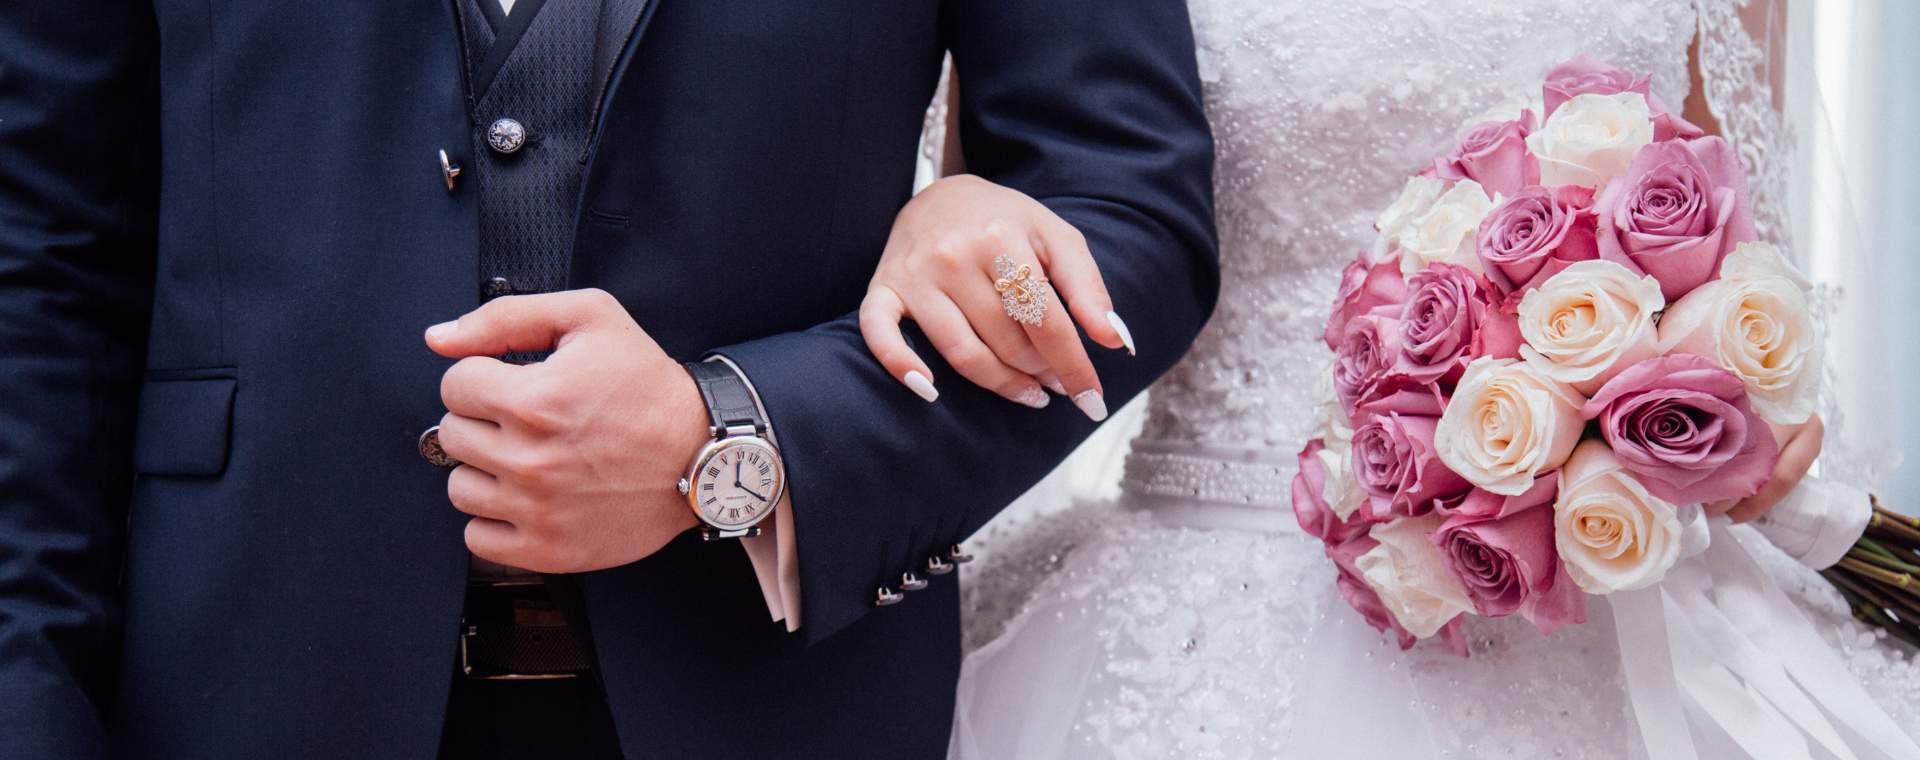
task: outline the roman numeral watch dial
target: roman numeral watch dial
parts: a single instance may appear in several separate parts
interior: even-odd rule
[[[696,453],[686,476],[677,485],[703,524],[701,535],[707,540],[748,537],[761,534],[757,524],[772,512],[784,489],[784,469],[765,415],[744,379],[729,366],[716,360],[686,364],[708,408],[714,438]]]
[[[694,477],[690,496],[706,522],[717,527],[733,528],[751,525],[763,518],[772,508],[781,491],[781,471],[777,466],[778,456],[770,446],[756,438],[736,437],[717,443]]]

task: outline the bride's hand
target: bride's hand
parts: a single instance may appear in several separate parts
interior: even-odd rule
[[[1736,523],[1751,521],[1764,515],[1800,482],[1820,453],[1824,438],[1824,427],[1820,416],[1814,415],[1804,424],[1773,427],[1773,432],[1780,449],[1780,455],[1769,479],[1756,494],[1742,499],[1732,499],[1708,505],[1708,513],[1714,515],[1725,514]]]
[[[869,348],[894,377],[930,403],[937,397],[931,371],[906,343],[899,324],[903,317],[913,319],[943,358],[963,377],[1012,401],[1039,409],[1049,402],[1043,385],[1068,396],[1095,421],[1106,415],[1100,382],[1074,326],[1075,322],[1100,346],[1131,349],[1131,338],[1113,309],[1105,284],[1081,234],[1041,204],[1023,194],[971,175],[944,178],[916,195],[900,212],[860,310],[860,329]],[[1052,288],[1039,288],[1046,310],[1039,326],[1023,324],[1007,314],[997,290],[993,261],[1002,255],[1050,279]]]

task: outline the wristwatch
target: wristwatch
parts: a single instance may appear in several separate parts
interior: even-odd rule
[[[699,390],[710,414],[712,439],[695,454],[686,474],[676,485],[703,526],[700,534],[707,541],[760,535],[759,523],[772,513],[785,487],[785,470],[765,416],[745,380],[730,365],[716,360],[685,363]]]

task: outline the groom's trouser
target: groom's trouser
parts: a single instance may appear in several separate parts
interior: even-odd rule
[[[440,760],[620,760],[618,743],[600,687],[590,673],[571,679],[522,681],[472,679],[455,674],[439,754]]]

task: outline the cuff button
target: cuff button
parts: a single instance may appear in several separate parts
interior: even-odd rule
[[[926,572],[930,575],[944,575],[950,573],[954,570],[954,565],[946,560],[938,556],[927,557],[926,564]]]
[[[968,553],[959,545],[953,545],[947,553],[947,558],[956,564],[964,564],[973,561],[974,557],[972,554]]]
[[[902,574],[900,582],[900,589],[907,591],[917,591],[927,588],[928,584],[927,579],[912,572],[906,572]]]
[[[893,605],[903,601],[905,596],[885,586],[881,586],[877,590],[874,600],[874,606],[879,607],[885,607]]]

